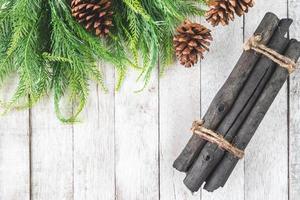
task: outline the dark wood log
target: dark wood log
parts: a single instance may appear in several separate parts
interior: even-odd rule
[[[286,69],[279,66],[278,65],[270,80],[267,84],[263,92],[256,103],[255,107],[251,111],[244,123],[241,127],[233,141],[233,144],[237,147],[243,150],[245,149],[263,119],[269,108],[287,79],[289,75]],[[207,180],[204,187],[206,190],[211,192],[219,188],[224,186],[229,177],[236,165],[239,160],[232,155],[233,154],[226,153],[224,157],[215,170],[210,176]],[[289,43],[288,47],[285,53],[286,56],[296,61],[300,58],[300,43],[296,40],[292,39]]]
[[[210,129],[215,130],[218,126],[224,117],[230,109],[248,77],[260,57],[260,55],[251,50],[251,51],[244,52],[238,61],[232,72],[225,83],[219,91],[213,100],[206,113],[204,117],[204,126]],[[198,156],[201,150],[206,143],[206,142],[196,135],[193,135],[184,149],[177,159],[174,161],[173,167],[180,171],[185,172],[189,169],[191,165]],[[277,16],[272,13],[267,13],[258,27],[254,34],[261,34],[263,38],[262,44],[267,44],[278,26],[279,20]]]
[[[245,118],[249,113],[255,102],[260,95],[264,87],[274,71],[276,64],[269,59],[263,56],[259,61],[250,75],[242,90],[238,96],[232,108],[225,117],[222,121],[217,130],[217,132],[231,142],[232,138],[235,134],[236,130],[230,128],[233,127],[239,127],[243,122]],[[193,191],[193,192],[198,190],[215,167],[219,163],[222,158],[224,154],[223,150],[219,149],[217,145],[211,143],[207,143],[203,148],[199,156],[193,164],[184,181],[187,187]],[[292,20],[288,19],[284,19],[280,21],[278,28],[275,32],[268,46],[279,53],[283,53],[287,46],[289,40],[284,37],[288,31],[291,24]]]

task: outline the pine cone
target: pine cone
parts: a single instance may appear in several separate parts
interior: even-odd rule
[[[113,26],[112,19],[113,12],[111,10],[111,0],[72,0],[71,4],[72,16],[89,31],[93,32],[95,35],[100,36],[106,36],[109,32],[111,27]]]
[[[184,23],[177,28],[177,35],[175,35],[173,40],[176,53],[176,55],[180,61],[180,63],[186,67],[191,67],[198,62],[199,58],[202,59],[204,58],[203,55],[204,52],[209,50],[208,46],[210,45],[210,41],[212,41],[211,31],[205,27],[200,24],[196,23],[192,23],[191,21],[185,19]]]
[[[211,23],[213,26],[217,26],[220,22],[223,25],[228,25],[228,24],[230,20],[234,21],[234,14],[237,14],[238,16],[242,16],[243,14],[248,12],[249,7],[253,7],[254,5],[254,0],[214,0],[209,2],[210,10],[206,13],[207,21]]]

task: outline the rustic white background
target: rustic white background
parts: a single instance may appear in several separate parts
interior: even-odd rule
[[[186,190],[182,182],[183,175],[173,170],[172,163],[190,137],[189,129],[193,120],[198,119],[203,115],[212,99],[231,71],[242,51],[243,41],[251,35],[266,12],[271,11],[282,17],[290,17],[295,20],[289,36],[300,39],[300,0],[257,0],[256,6],[243,18],[238,18],[226,28],[220,27],[213,29],[214,42],[209,53],[201,64],[191,69],[185,69],[178,65],[171,67],[163,77],[154,76],[148,88],[142,93],[133,93],[140,87],[136,85],[134,74],[129,75],[120,93],[114,93],[115,75],[111,67],[105,66],[106,80],[110,88],[110,94],[103,94],[96,85],[91,85],[91,94],[87,108],[81,117],[84,122],[74,125],[62,125],[54,115],[53,102],[45,100],[33,109],[9,114],[0,118],[0,200],[171,200],[300,200],[300,70],[293,74],[288,82],[283,88],[264,120],[246,152],[246,156],[237,166],[226,187],[212,194],[202,191],[192,194]],[[7,91],[1,90],[1,96],[6,95]]]

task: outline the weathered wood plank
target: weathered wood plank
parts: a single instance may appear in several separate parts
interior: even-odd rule
[[[116,200],[133,200],[137,199],[150,200],[154,200],[159,198],[159,180],[158,143],[159,139],[158,134],[158,80],[154,73],[152,79],[146,89],[140,93],[134,93],[134,89],[138,89],[136,82],[136,77],[131,72],[127,78],[122,89],[119,93],[116,93],[115,108],[115,137],[116,159]]]
[[[300,94],[300,71],[297,70],[291,75],[290,80],[290,119],[289,152],[289,200],[295,200],[299,199],[300,195],[300,100],[299,102]],[[294,22],[290,30],[290,37],[300,40],[300,1],[296,0],[289,0],[289,7],[288,9],[289,13],[289,17],[293,19]]]
[[[274,75],[274,69],[278,66],[269,59],[265,57],[261,57],[257,64],[255,68],[252,72],[247,82],[229,114],[225,118],[222,122],[225,126],[218,128],[217,133],[223,133],[224,129],[230,128],[225,137],[229,142],[233,141],[235,145],[244,150],[250,139],[251,139],[257,128],[253,124],[246,126],[247,122],[252,119],[248,116],[252,113],[252,118],[258,119],[257,114],[259,112],[253,114],[252,110],[255,110],[258,105],[256,105],[258,100],[264,91],[267,84]],[[221,159],[214,171],[210,176],[206,183],[205,187],[203,187],[209,191],[212,191],[222,186],[224,186],[232,171],[239,160],[240,159],[231,158],[232,154],[228,154],[228,151],[225,156]],[[271,48],[281,53],[284,52],[289,42],[284,36],[288,33],[292,20],[284,19],[280,21],[278,27],[271,40],[268,45]],[[245,106],[242,108],[242,112],[236,110],[241,104],[241,100],[243,101],[244,97],[249,94],[248,92],[252,93],[251,98],[248,99]],[[229,119],[230,121],[233,113],[234,116],[237,111],[238,117],[232,126],[230,126],[230,122],[226,121]],[[224,151],[218,149],[219,153],[215,152],[214,159],[223,155],[224,155]],[[260,74],[262,69],[266,70],[263,75],[261,81],[255,80]],[[256,88],[252,89],[251,88],[254,84],[258,84]],[[269,102],[273,102],[270,96]],[[245,139],[243,141],[237,139],[237,138]],[[270,108],[266,106],[265,108]],[[280,89],[282,85],[280,85]]]
[[[275,70],[270,80],[269,80],[253,108],[237,134],[234,138],[232,143],[239,149],[244,150],[247,146],[260,124],[279,92],[282,87],[286,82],[289,75],[287,70],[283,68],[278,66]],[[214,173],[214,177],[217,181],[216,186],[214,186],[214,189],[225,184],[231,173],[234,169],[235,165],[239,162],[239,159],[227,152],[218,166]],[[291,40],[289,43],[284,55],[292,59],[293,60],[297,61],[300,55],[300,43],[296,40]]]
[[[202,104],[201,109],[203,114],[207,109],[216,92],[224,83],[226,79],[232,70],[242,52],[243,38],[243,18],[236,18],[236,20],[226,27],[219,27],[215,28],[213,33],[214,41],[209,54],[207,54],[206,59],[202,62],[201,69],[201,90]],[[243,185],[244,181],[243,164],[241,161],[233,177],[225,187],[212,193],[210,193],[203,191],[202,195],[203,199],[207,200],[228,199],[239,200],[244,198],[244,189]]]
[[[0,199],[10,200],[19,199],[30,200],[30,181],[29,142],[30,138],[29,115],[29,110],[24,111],[20,111],[18,112],[14,111],[0,118]],[[12,90],[13,92],[12,84],[13,86],[16,79],[8,81],[4,85],[7,87],[3,87],[0,92],[1,99],[8,99],[11,95]]]
[[[251,110],[254,105],[256,100],[262,91],[266,83],[269,79],[276,67],[270,59],[265,58],[258,61],[255,67],[252,71],[243,88],[240,92],[231,109],[222,121],[216,131],[218,133],[224,136],[230,143],[236,134],[237,134],[238,128]],[[225,152],[219,148],[216,144],[207,143],[202,150],[200,154],[190,170],[187,174],[185,181],[186,185],[193,190],[199,188],[205,181],[210,182],[210,173],[215,173],[214,169],[222,159]],[[284,38],[284,36],[288,31],[289,25],[291,24],[291,20],[282,20],[278,26],[281,31],[276,31],[270,43],[270,47],[281,53],[284,51],[288,43],[288,39]],[[211,189],[206,184],[204,189],[211,192],[218,187]],[[246,62],[244,65],[247,66]],[[208,176],[209,180],[207,180]]]
[[[90,87],[91,90],[89,100],[86,109],[82,115],[83,123],[77,124],[74,127],[74,200],[91,199],[115,200],[115,194],[114,159],[114,74],[113,69],[110,65],[105,68],[106,82],[110,93],[106,94],[99,87],[92,83]]]
[[[165,75],[160,80],[160,85],[159,89],[160,95],[160,154],[160,180],[161,200],[181,200],[186,199],[195,200],[199,200],[200,195],[198,194],[193,195],[184,185],[182,181],[185,175],[173,169],[172,164],[174,160],[179,154],[182,148],[191,136],[190,128],[192,124],[193,120],[200,119],[200,70],[199,65],[191,69],[184,68],[178,64],[167,70]]]
[[[222,124],[224,117],[230,112],[233,105],[249,75],[249,74],[255,66],[256,62],[261,57],[253,51],[244,51],[236,63],[232,71],[225,82],[216,94],[209,106],[203,118],[205,127],[210,129],[217,130]],[[175,161],[173,165],[176,169],[183,172],[187,172],[193,163],[198,157],[200,152],[207,142],[196,135],[193,135],[181,153]],[[259,25],[254,34],[261,34],[263,39],[262,43],[266,44],[270,39],[274,31],[277,27],[279,19],[273,14],[267,13]],[[225,92],[230,91],[232,92]]]
[[[284,200],[288,198],[287,191],[287,144],[287,95],[286,86],[284,86],[281,92],[276,99],[263,121],[246,151],[245,162],[245,200],[274,199],[280,199]],[[287,17],[287,0],[279,0],[275,3],[271,0],[266,0],[264,1],[257,1],[255,7],[251,9],[250,13],[245,16],[245,38],[250,37],[254,29],[259,21],[267,11],[273,12],[280,17]]]
[[[41,199],[55,200],[59,199],[66,200],[73,200],[73,132],[73,127],[70,125],[64,125],[58,120],[54,113],[53,102],[48,100],[48,97],[32,109],[32,115],[32,149],[31,153],[32,163],[32,186],[32,199]]]

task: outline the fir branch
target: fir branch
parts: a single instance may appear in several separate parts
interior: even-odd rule
[[[204,1],[200,0],[196,1],[170,0],[123,0],[124,5],[121,1],[115,0],[112,4],[119,4],[115,8],[115,14],[116,12],[115,20],[117,24],[116,29],[113,33],[117,33],[116,37],[128,44],[128,57],[132,57],[136,65],[138,64],[138,59],[142,59],[143,63],[139,80],[143,77],[144,83],[148,83],[152,72],[158,63],[158,58],[160,59],[161,63],[160,67],[161,71],[160,73],[163,73],[165,66],[169,65],[174,59],[174,54],[172,40],[173,34],[176,28],[183,20],[192,15],[203,15],[204,12],[199,7],[197,3],[201,2],[203,5]],[[149,17],[145,17],[146,14]],[[158,57],[158,51],[160,56]],[[119,33],[123,35],[118,35]]]
[[[10,9],[12,5],[12,1],[5,0],[1,0],[3,1],[0,1],[0,86],[4,80],[16,69],[12,62],[12,58],[7,58],[6,53],[8,49],[8,45],[9,45],[12,32],[12,23],[9,10]]]
[[[7,66],[8,62],[14,66],[18,73],[19,79],[17,88],[13,96],[8,104],[8,110],[20,103],[31,106],[35,103],[46,93],[49,80],[49,73],[48,73],[41,56],[41,47],[40,49],[41,42],[39,32],[39,28],[41,24],[41,20],[43,17],[43,6],[45,2],[41,0],[18,0],[12,4],[11,10],[9,11],[11,31],[11,38],[9,43],[6,47],[6,55],[4,59],[4,63],[1,64],[0,68]],[[27,98],[30,96],[30,100]]]
[[[53,63],[58,62],[63,62],[72,63],[72,60],[69,59],[64,57],[56,56],[53,55],[47,52],[44,52],[42,55],[44,59],[50,62],[55,62]]]
[[[17,72],[19,79],[18,87],[9,103],[5,104],[10,108],[17,106],[22,103],[30,107],[51,89],[54,94],[55,111],[59,119],[64,122],[75,122],[78,116],[86,104],[89,93],[89,81],[94,80],[106,91],[103,72],[97,64],[99,60],[110,63],[114,66],[118,76],[116,83],[116,90],[120,89],[129,67],[136,69],[140,72],[139,80],[144,80],[144,89],[149,82],[153,71],[158,65],[160,59],[160,73],[162,74],[166,66],[170,64],[174,58],[172,39],[175,29],[182,21],[190,16],[204,15],[198,3],[205,4],[205,0],[112,0],[114,14],[113,21],[115,25],[108,37],[102,40],[89,33],[74,20],[71,14],[69,0],[0,0],[0,85],[12,72]],[[77,106],[71,116],[65,117],[60,108],[61,99],[70,97],[70,104]]]
[[[149,19],[150,21],[151,17],[144,8],[139,0],[123,0],[123,1],[130,9],[136,13],[141,15],[144,19],[148,21]]]
[[[53,29],[52,36],[52,50],[51,57],[64,58],[72,62],[62,62],[57,59],[53,66],[54,70],[53,79],[53,87],[55,98],[55,107],[58,117],[64,122],[71,122],[75,121],[77,117],[85,106],[89,92],[88,87],[88,81],[91,79],[96,81],[102,87],[104,91],[107,91],[104,82],[103,74],[97,65],[96,61],[99,59],[110,62],[119,67],[124,65],[124,63],[130,63],[124,56],[120,55],[121,59],[115,57],[112,52],[110,52],[100,40],[86,32],[82,27],[75,22],[70,14],[69,9],[65,1],[52,0],[50,3],[52,18]],[[71,100],[77,107],[74,113],[71,117],[64,117],[60,110],[59,105],[60,100],[69,92],[69,96]]]

